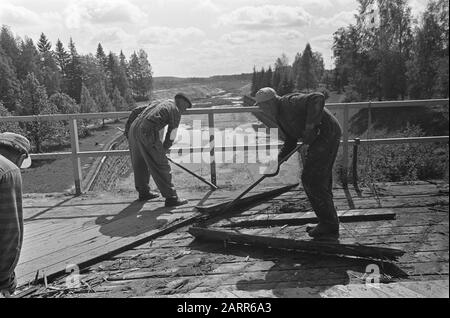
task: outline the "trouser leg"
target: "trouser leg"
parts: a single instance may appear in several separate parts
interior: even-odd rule
[[[173,184],[172,179],[171,168],[167,158],[161,142],[158,139],[156,142],[152,143],[143,142],[141,139],[139,143],[140,150],[146,163],[148,169],[162,196],[166,198],[172,198],[177,197],[177,193]]]
[[[319,220],[319,223],[335,226],[339,224],[337,213],[333,202],[332,183],[332,178],[333,166],[336,158],[339,145],[339,139],[331,140],[326,140],[323,136],[319,136],[313,144],[309,148],[306,156],[302,178],[302,183],[308,198]]]
[[[143,194],[147,193],[151,190],[149,186],[150,176],[149,171],[145,160],[142,154],[140,149],[138,140],[136,138],[135,134],[130,132],[129,142],[129,146],[131,158],[131,161],[134,173],[134,177],[135,187],[138,192]]]

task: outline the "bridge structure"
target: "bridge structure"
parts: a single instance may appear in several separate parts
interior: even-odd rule
[[[302,189],[295,186],[262,202],[254,202],[234,215],[216,219],[207,229],[240,238],[257,238],[269,244],[280,241],[288,244],[285,249],[257,247],[224,239],[221,245],[214,241],[199,241],[189,230],[204,216],[195,209],[197,205],[220,203],[235,197],[239,191],[226,189],[205,193],[189,193],[189,205],[172,209],[164,208],[162,199],[139,203],[124,193],[96,193],[82,188],[80,159],[86,157],[129,156],[128,150],[80,151],[78,136],[78,122],[85,119],[126,118],[129,112],[13,117],[1,117],[0,122],[68,121],[71,134],[71,152],[32,154],[32,159],[72,158],[75,193],[29,194],[24,195],[24,212],[25,234],[22,253],[16,271],[19,281],[19,297],[279,297],[448,297],[448,254],[449,250],[448,195],[448,180],[433,180],[393,183],[375,183],[370,187],[356,188],[346,184],[334,188],[336,206],[341,220],[341,244],[354,247],[392,248],[404,251],[398,260],[347,257],[318,251],[293,250],[291,244],[308,244],[305,220],[315,223],[312,210]],[[351,168],[349,157],[351,148],[363,144],[448,143],[448,136],[353,140],[349,138],[349,118],[352,109],[448,106],[448,99],[440,100],[331,104],[326,107],[343,110],[342,165],[346,174]],[[230,147],[215,147],[215,115],[231,113],[259,113],[257,107],[200,108],[189,110],[186,115],[208,115],[209,143],[206,147],[174,148],[172,152],[208,152],[210,157],[210,178],[217,185],[216,154],[221,151],[241,151],[273,145],[238,145]],[[255,189],[256,195],[279,190],[271,188]]]

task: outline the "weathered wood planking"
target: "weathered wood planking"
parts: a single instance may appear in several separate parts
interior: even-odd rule
[[[395,259],[403,255],[405,252],[401,250],[388,248],[374,247],[365,246],[354,244],[344,244],[329,242],[298,240],[294,240],[283,238],[278,238],[263,236],[243,234],[230,231],[221,231],[213,229],[190,227],[189,232],[197,238],[201,239],[217,241],[225,241],[242,244],[248,244],[260,247],[269,246],[273,248],[298,250],[335,254],[339,254],[363,257],[378,258]]]
[[[226,290],[199,293],[195,292],[184,293],[164,296],[174,298],[315,298],[319,297],[324,298],[449,298],[449,280],[432,280],[434,281],[414,282],[403,282],[397,283],[372,285],[360,284],[338,285],[329,288],[317,287],[279,288],[276,290],[272,289]],[[163,297],[151,292],[142,297],[154,298],[152,297]]]
[[[74,264],[80,267],[142,244],[153,239],[159,235],[164,235],[180,227],[197,221],[200,214],[194,210],[194,206],[205,199],[199,194],[194,194],[195,201],[191,200],[189,205],[172,209],[164,208],[162,199],[142,203],[133,201],[128,198],[112,196],[107,194],[90,194],[75,198],[68,198],[64,196],[53,196],[49,206],[45,205],[46,197],[30,199],[31,204],[42,206],[42,209],[26,209],[25,234],[23,247],[20,260],[16,270],[20,285],[35,278],[36,271],[44,270],[48,278],[64,273],[67,265]],[[227,197],[225,192],[213,194],[217,201]]]
[[[216,226],[231,227],[259,227],[266,226],[289,225],[304,225],[310,223],[316,223],[319,221],[313,212],[307,212],[305,213],[291,213],[270,215],[257,215],[253,218],[243,218],[245,217],[234,218],[215,224]],[[367,209],[363,210],[353,210],[337,211],[340,222],[344,223],[357,222],[362,222],[386,220],[393,220],[396,216],[392,209]]]

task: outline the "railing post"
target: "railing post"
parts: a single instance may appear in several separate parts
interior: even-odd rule
[[[80,159],[78,156],[79,150],[80,152],[79,145],[78,135],[77,120],[75,119],[70,119],[69,122],[71,138],[71,147],[72,157],[73,171],[75,186],[75,195],[81,195],[82,191],[81,186],[82,175]]]
[[[210,151],[210,165],[211,183],[217,186],[216,168],[215,159],[215,140],[214,117],[214,113],[209,113],[208,116],[209,131],[210,141],[209,145]]]
[[[347,188],[348,182],[348,154],[349,150],[348,149],[349,129],[348,130],[349,122],[349,107],[346,103],[346,105],[344,105],[343,134],[343,153],[342,158],[343,180],[343,186]]]
[[[353,155],[352,170],[353,184],[355,188],[355,190],[358,186],[358,148],[360,144],[360,138],[356,138],[354,141],[353,150]]]

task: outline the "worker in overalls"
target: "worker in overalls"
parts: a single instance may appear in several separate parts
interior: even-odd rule
[[[333,201],[332,184],[333,167],[339,147],[342,130],[337,119],[325,107],[325,97],[320,93],[303,94],[299,93],[289,94],[281,97],[271,88],[263,88],[255,94],[256,103],[262,111],[263,116],[273,123],[277,125],[285,137],[285,143],[278,156],[278,160],[285,158],[296,146],[300,139],[307,147],[306,155],[303,162],[302,183],[305,191],[319,222],[317,226],[307,228],[308,235],[316,239],[339,239],[339,221]]]
[[[126,125],[125,134],[128,139],[131,156],[131,160],[134,174],[135,187],[139,194],[138,200],[145,201],[160,197],[157,193],[150,191],[149,183],[151,175],[165,201],[165,207],[173,207],[183,205],[189,202],[179,198],[172,182],[171,168],[166,155],[169,151],[176,137],[176,132],[181,120],[181,116],[187,109],[193,107],[191,102],[184,94],[177,94],[173,100],[158,101],[153,103],[145,108],[141,107],[132,112]],[[166,135],[163,142],[160,138],[160,131],[166,127],[168,125]]]
[[[22,186],[22,178],[20,169],[24,169],[30,167],[31,163],[29,152],[31,147],[28,139],[15,133],[6,132],[0,134],[0,298],[4,297],[8,297],[14,293],[17,285],[17,279],[15,275],[15,269],[18,263],[22,247],[24,233],[23,228]]]

